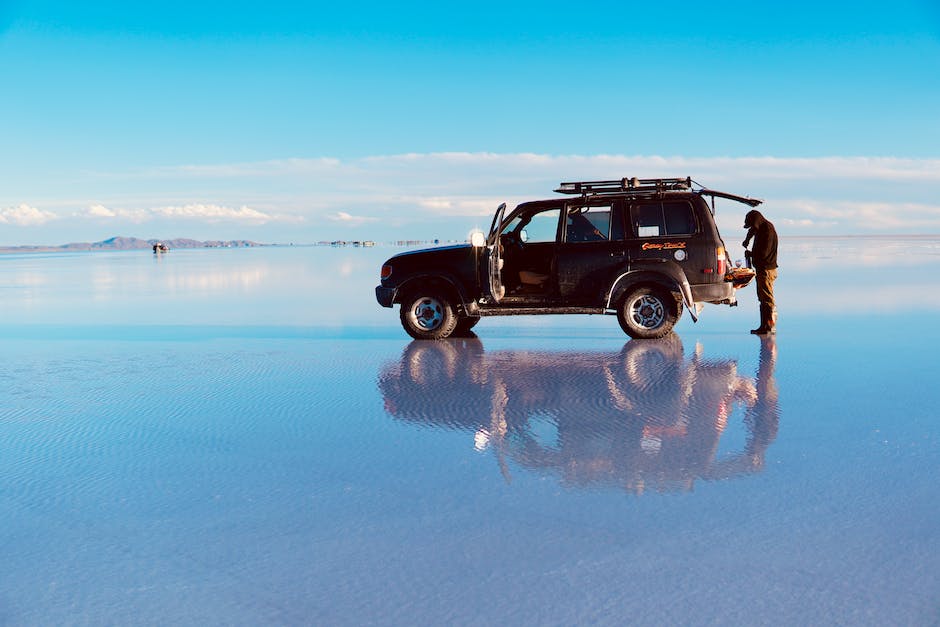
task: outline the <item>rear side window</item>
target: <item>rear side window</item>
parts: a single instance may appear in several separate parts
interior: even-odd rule
[[[655,237],[685,235],[693,234],[697,229],[691,204],[687,202],[678,201],[669,201],[667,202],[656,202],[633,206],[634,225],[637,237]]]

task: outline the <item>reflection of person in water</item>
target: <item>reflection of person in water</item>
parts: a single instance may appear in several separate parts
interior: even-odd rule
[[[747,407],[744,420],[748,435],[745,450],[737,455],[731,456],[714,465],[707,478],[712,479],[720,479],[748,472],[758,472],[764,468],[766,450],[776,438],[779,422],[778,392],[774,376],[777,354],[776,341],[773,335],[762,336],[758,370],[755,384],[749,389],[740,391],[740,398]]]
[[[504,351],[485,353],[479,340],[411,343],[398,363],[386,367],[378,380],[389,413],[398,419],[472,432],[476,449],[494,449],[504,475],[509,478],[508,458],[521,467],[556,472],[567,485],[614,484],[637,494],[649,488],[661,490],[690,490],[696,479],[722,479],[761,470],[766,450],[775,438],[779,419],[774,371],[776,352],[773,336],[764,337],[756,380],[737,374],[737,361],[705,359],[700,345],[691,358],[685,358],[681,340],[673,334],[661,340],[629,341],[619,353],[520,352]],[[719,440],[737,410],[748,437],[743,451],[719,455]]]
[[[774,376],[777,354],[776,340],[773,335],[762,337],[759,364],[756,385],[756,399],[747,412],[747,416],[750,438],[747,445],[752,465],[756,468],[762,468],[764,463],[764,453],[777,436],[779,421],[778,392]]]

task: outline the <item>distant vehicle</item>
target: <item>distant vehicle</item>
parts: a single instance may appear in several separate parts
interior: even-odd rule
[[[157,242],[153,244],[153,252],[158,253],[169,252],[169,247],[165,244],[161,242]]]
[[[735,291],[749,282],[754,273],[744,268],[733,269],[714,219],[714,198],[730,199],[754,207],[763,201],[703,188],[689,178],[625,179],[605,181],[563,182],[556,191],[570,197],[522,203],[509,212],[504,203],[496,210],[488,235],[475,233],[468,244],[405,252],[388,259],[381,268],[381,284],[375,288],[378,304],[388,308],[399,302],[401,325],[415,339],[438,339],[467,332],[484,316],[535,314],[615,314],[624,332],[634,338],[658,338],[669,334],[686,307],[695,321],[704,303],[736,305]]]

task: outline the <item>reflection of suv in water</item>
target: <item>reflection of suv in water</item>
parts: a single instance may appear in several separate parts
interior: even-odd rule
[[[564,183],[555,191],[571,196],[523,203],[510,212],[502,204],[495,213],[488,237],[476,233],[469,244],[401,253],[384,262],[375,297],[386,308],[401,303],[400,319],[406,332],[418,339],[438,339],[470,330],[483,316],[532,314],[616,314],[623,330],[633,338],[657,338],[669,333],[686,307],[695,321],[703,303],[736,305],[735,289],[746,283],[752,275],[730,272],[727,253],[714,220],[714,203],[716,196],[756,206],[762,201],[707,189],[694,189],[692,179],[624,179],[620,180]]]
[[[681,339],[673,333],[659,340],[627,342],[619,352],[487,351],[477,338],[412,343],[405,348],[399,361],[385,364],[378,378],[386,412],[396,420],[421,426],[462,431],[477,450],[492,450],[508,480],[511,461],[519,468],[560,478],[565,486],[615,486],[638,494],[649,488],[662,491],[690,491],[697,480],[720,480],[762,471],[767,450],[777,436],[780,418],[778,394],[775,381],[776,347],[773,335],[762,339],[756,377],[742,375],[735,359],[705,357],[700,344],[692,355],[685,355]]]

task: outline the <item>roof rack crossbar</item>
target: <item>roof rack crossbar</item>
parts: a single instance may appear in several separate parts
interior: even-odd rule
[[[626,177],[618,180],[567,182],[562,182],[554,192],[566,194],[588,195],[610,193],[651,193],[670,191],[685,191],[691,189],[693,183],[690,177],[682,178],[667,178],[643,179]]]

